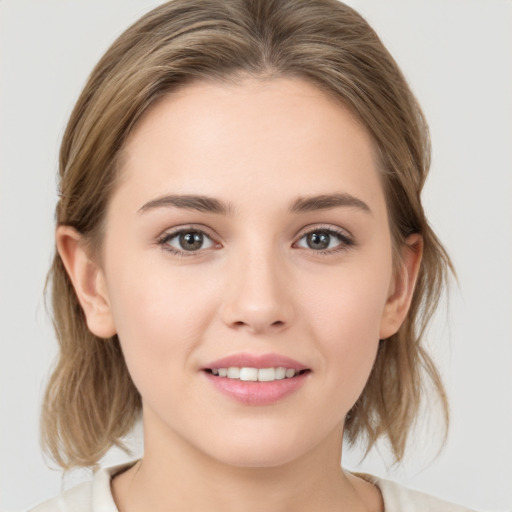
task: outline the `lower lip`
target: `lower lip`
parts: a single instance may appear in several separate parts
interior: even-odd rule
[[[219,377],[207,372],[203,372],[207,379],[222,393],[241,403],[248,405],[267,405],[275,403],[294,393],[300,389],[304,383],[310,372],[303,373],[291,378],[287,378],[268,382],[250,381],[243,381],[236,379],[231,379],[224,377]]]

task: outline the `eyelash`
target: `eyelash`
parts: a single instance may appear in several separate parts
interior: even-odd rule
[[[169,245],[168,246],[168,242],[182,234],[191,233],[198,233],[211,240],[214,245],[216,244],[214,240],[205,230],[198,228],[190,227],[185,228],[181,228],[175,231],[169,233],[165,233],[158,239],[157,244],[164,250],[171,253],[175,256],[182,257],[190,257],[197,256],[203,252],[203,250],[193,251],[181,251]]]
[[[326,255],[330,255],[345,251],[356,244],[351,236],[344,231],[336,229],[332,227],[315,226],[313,229],[303,232],[294,245],[307,236],[314,233],[325,233],[338,239],[339,245],[334,248],[321,250],[316,250],[309,248],[299,248],[311,251],[315,254]],[[175,231],[169,233],[165,233],[157,240],[157,244],[164,250],[169,252],[175,256],[182,257],[191,257],[200,255],[204,250],[200,249],[196,251],[188,251],[176,249],[168,244],[168,242],[182,234],[189,233],[198,233],[211,240],[214,245],[216,244],[215,240],[205,231],[199,228],[190,227],[188,228],[181,228]]]
[[[301,248],[303,249],[311,251],[315,254],[326,255],[330,255],[345,251],[354,246],[355,246],[355,242],[351,235],[343,230],[325,226],[317,226],[302,233],[296,243],[312,233],[325,233],[338,239],[339,243],[335,248],[320,250],[316,250],[309,248]]]

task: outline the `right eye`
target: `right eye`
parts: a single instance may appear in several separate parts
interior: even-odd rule
[[[314,252],[327,255],[337,253],[343,250],[346,250],[355,244],[354,243],[353,239],[349,237],[345,231],[331,227],[320,227],[310,230],[302,235],[296,244],[296,247],[313,250]]]
[[[184,253],[192,253],[211,248],[215,245],[212,239],[205,232],[195,229],[183,229],[181,230],[166,234],[160,239],[159,244],[174,253],[185,255]]]

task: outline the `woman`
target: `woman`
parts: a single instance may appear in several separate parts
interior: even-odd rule
[[[71,116],[60,151],[61,188],[57,214],[57,252],[51,272],[55,321],[61,349],[59,361],[48,386],[43,414],[43,437],[47,450],[63,468],[93,465],[127,433],[141,413],[144,427],[144,457],[131,464],[98,472],[93,480],[34,510],[163,510],[387,510],[467,510],[368,475],[355,475],[340,468],[342,439],[367,441],[368,449],[380,438],[387,438],[397,461],[402,459],[411,427],[417,415],[426,382],[436,391],[447,419],[447,404],[439,375],[423,347],[422,335],[452,264],[426,221],[419,196],[429,168],[428,131],[419,107],[391,56],[365,21],[351,9],[335,1],[186,1],[172,1],[147,14],[116,41],[94,70]]]

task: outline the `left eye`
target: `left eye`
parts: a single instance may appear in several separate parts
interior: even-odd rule
[[[173,234],[167,235],[161,242],[179,251],[183,251],[192,252],[210,248],[214,246],[214,243],[208,235],[201,231],[195,230],[185,230]]]
[[[298,247],[321,251],[335,248],[344,245],[350,245],[351,241],[345,236],[334,231],[322,229],[309,232],[302,237],[300,239],[297,243]]]

